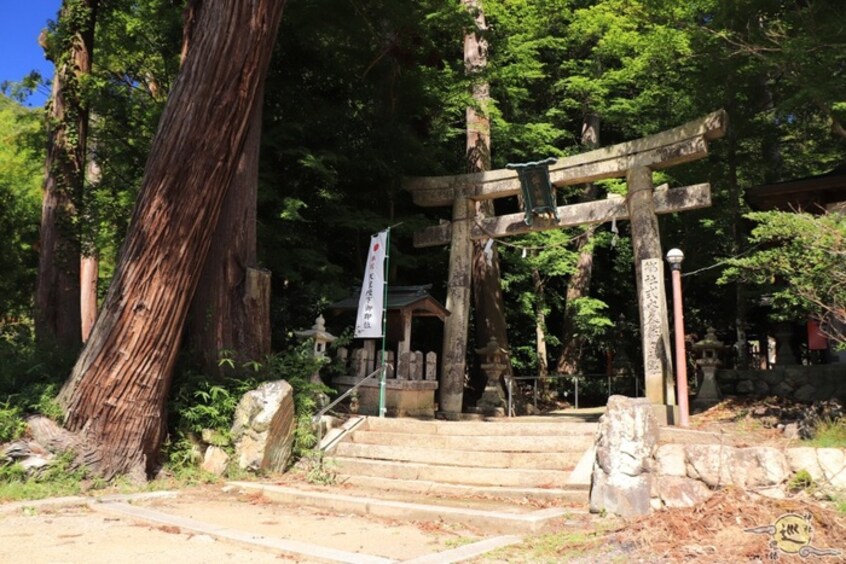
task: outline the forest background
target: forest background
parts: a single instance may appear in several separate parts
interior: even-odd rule
[[[729,115],[728,135],[712,145],[710,158],[655,175],[672,186],[711,182],[713,207],[660,219],[663,246],[685,250],[685,321],[689,332],[701,334],[713,325],[728,344],[755,325],[762,295],[774,296],[775,316],[798,320],[809,314],[843,314],[846,228],[843,217],[766,214],[749,217],[745,191],[755,186],[825,173],[843,165],[846,145],[846,10],[840,1],[694,0],[682,3],[666,0],[486,0],[483,4],[488,63],[478,72],[466,73],[461,40],[475,22],[463,3],[426,0],[411,2],[313,0],[288,3],[282,18],[264,88],[256,223],[257,263],[273,273],[270,312],[273,351],[285,351],[295,344],[294,330],[310,327],[326,305],[350,294],[360,281],[370,235],[393,224],[390,284],[433,284],[432,295],[445,296],[448,249],[414,250],[410,234],[449,216],[449,209],[418,209],[401,187],[403,177],[462,173],[465,169],[465,109],[471,105],[491,118],[491,167],[577,153],[667,129],[723,107]],[[102,300],[113,277],[159,119],[180,71],[186,5],[173,0],[100,0],[96,12],[91,68],[74,87],[90,118],[86,156],[100,169],[80,190],[71,230],[83,251],[99,259],[98,294]],[[497,245],[509,342],[515,373],[530,374],[562,368],[569,372],[605,374],[610,352],[640,359],[632,253],[626,222],[588,230],[562,230],[511,238]],[[4,389],[14,394],[33,383],[49,396],[66,378],[81,346],[35,335],[35,293],[40,246],[39,233],[48,130],[57,126],[40,111],[22,106],[29,92],[51,78],[34,75],[5,86],[0,103],[0,220],[0,302]],[[54,48],[75,20],[57,17],[44,37],[47,49]],[[624,182],[610,181],[591,186],[591,198],[625,192]],[[585,186],[557,191],[560,204],[585,199]],[[418,334],[418,348],[440,348],[439,334]],[[487,82],[491,98],[474,101],[472,84]],[[177,371],[196,374],[204,365],[186,357]],[[504,201],[496,212],[514,211],[516,201]],[[797,244],[766,246],[776,240]]]

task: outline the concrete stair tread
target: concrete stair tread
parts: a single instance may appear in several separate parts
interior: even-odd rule
[[[466,465],[455,466],[425,463],[340,457],[336,456],[329,459],[336,465],[336,469],[339,473],[378,476],[397,479],[424,480],[471,485],[498,486],[560,487],[567,485],[573,468],[557,470],[522,468],[495,468]]]
[[[536,532],[554,523],[566,523],[569,516],[583,513],[583,511],[556,507],[539,509],[510,503],[493,503],[480,500],[460,500],[461,505],[443,499],[440,503],[408,501],[363,495],[361,491],[339,493],[337,488],[316,488],[303,485],[298,486],[254,483],[250,482],[228,482],[229,486],[246,493],[261,493],[264,498],[275,502],[326,508],[335,511],[377,516],[384,518],[421,521],[432,520],[457,523],[491,532],[516,533],[527,533]]]
[[[582,506],[587,503],[589,484],[570,484],[565,487],[551,488],[494,486],[478,486],[437,482],[426,480],[408,480],[356,475],[337,475],[337,482],[345,488],[352,486],[370,495],[395,499],[404,499],[403,495],[411,494],[418,500],[446,499],[452,502],[465,503],[469,500],[490,500],[500,503],[525,503],[531,505],[545,506],[552,504],[559,506],[569,504]]]
[[[498,468],[515,468],[555,470],[572,468],[577,462],[583,451],[568,452],[503,452],[431,448],[420,446],[402,446],[367,443],[344,442],[338,445],[332,457],[395,461],[399,462],[414,462],[447,466]]]
[[[557,435],[551,436],[543,435],[525,436],[521,435],[487,436],[441,435],[424,435],[391,431],[357,431],[350,434],[349,442],[360,444],[376,444],[384,446],[408,446],[453,450],[464,450],[514,453],[581,452],[593,444],[594,436],[593,432],[580,435]]]
[[[517,435],[522,436],[584,434],[594,435],[597,423],[550,420],[525,421],[521,418],[507,419],[498,419],[494,421],[459,421],[455,422],[406,418],[380,418],[368,417],[363,428],[370,431],[377,431],[432,435],[466,436],[468,437]]]

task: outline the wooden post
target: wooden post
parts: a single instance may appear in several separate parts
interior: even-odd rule
[[[669,331],[664,280],[663,262],[657,217],[654,210],[652,172],[649,168],[640,166],[629,169],[627,176],[628,191],[627,204],[631,225],[643,348],[644,369],[646,396],[655,407],[660,422],[664,424],[674,421],[674,411],[675,399],[670,352]]]
[[[462,406],[466,365],[466,348],[470,308],[473,247],[470,237],[470,226],[473,216],[473,204],[461,190],[456,196],[453,205],[453,220],[451,226],[451,242],[446,307],[450,314],[445,321],[443,345],[442,375],[439,387],[439,415],[447,419],[458,419],[462,410]]]
[[[412,322],[412,313],[408,310],[401,310],[401,321],[403,329],[403,338],[398,345],[398,354],[411,351],[410,345]]]

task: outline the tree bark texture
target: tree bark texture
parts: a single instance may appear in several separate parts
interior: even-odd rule
[[[546,318],[545,311],[546,307],[545,296],[545,283],[538,268],[533,267],[532,272],[533,285],[536,296],[535,316],[536,326],[536,351],[538,367],[538,375],[541,379],[540,388],[544,397],[547,397],[549,389],[549,382],[545,379],[548,375],[548,352],[545,334],[546,334]]]
[[[574,301],[588,295],[591,281],[594,259],[590,232],[579,238],[576,244],[579,255],[575,271],[568,281],[566,293],[566,306],[564,316],[562,346],[557,365],[557,372],[564,374],[581,374],[581,355],[584,339],[575,333],[575,309],[572,305]],[[584,119],[582,129],[582,144],[588,151],[598,148],[600,143],[599,139],[600,121],[599,116],[593,113],[587,113]],[[597,197],[598,191],[595,184],[589,182],[585,187],[580,201],[594,201]]]
[[[86,157],[85,147],[88,131],[88,111],[81,91],[80,78],[90,73],[94,36],[94,26],[99,0],[65,0],[61,7],[58,31],[50,36],[42,33],[41,42],[49,59],[53,60],[55,69],[48,115],[48,140],[40,231],[40,247],[35,306],[36,335],[40,343],[55,343],[62,347],[77,348],[81,342],[80,285],[80,241],[77,215],[85,179]]]
[[[80,260],[80,301],[81,323],[81,338],[83,343],[87,342],[96,321],[97,313],[97,292],[99,276],[99,262],[97,257],[92,255],[83,255]]]
[[[478,78],[486,66],[488,45],[482,34],[486,29],[485,16],[480,2],[476,0],[461,0],[475,18],[476,29],[464,36],[464,54],[465,72],[473,79],[472,90],[474,104],[466,109],[466,173],[473,173],[491,170],[490,122],[485,109],[489,101],[489,86],[487,81]],[[486,241],[473,241],[472,291],[475,325],[475,339],[478,346],[485,346],[493,337],[503,349],[508,349],[507,326],[505,318],[503,298],[500,283],[500,269],[498,252],[496,246],[492,247],[489,255],[484,252]],[[495,216],[493,200],[475,202],[475,215],[478,218]],[[488,378],[479,371],[472,380],[475,387],[482,391]],[[510,363],[507,363],[506,378],[512,375]]]
[[[226,350],[234,354],[235,362],[260,361],[270,353],[270,271],[258,268],[256,254],[256,210],[263,99],[263,84],[254,103],[245,145],[232,184],[225,197],[206,263],[190,310],[188,332],[193,354],[208,376],[223,376],[223,371],[219,364],[220,352]]]
[[[153,472],[165,426],[165,403],[188,309],[207,256],[220,210],[241,158],[258,89],[267,68],[285,1],[267,0],[231,0],[227,2],[204,2],[198,11],[190,49],[164,111],[148,160],[139,196],[113,281],[91,336],[59,398],[66,415],[65,427],[81,433],[85,442],[85,462],[108,478],[120,473]]]
[[[81,237],[80,289],[81,334],[82,342],[87,342],[97,317],[98,299],[99,261],[96,243],[97,224],[95,215],[89,198],[83,198],[83,211],[81,219],[83,224]],[[89,150],[86,168],[86,189],[91,193],[101,181],[102,173],[93,150]]]

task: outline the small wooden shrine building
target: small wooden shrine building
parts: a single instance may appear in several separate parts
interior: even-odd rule
[[[429,294],[430,285],[388,287],[386,307],[387,315],[387,361],[390,365],[387,375],[386,388],[386,406],[388,416],[399,416],[434,417],[435,408],[435,393],[438,387],[438,357],[435,351],[415,350],[412,345],[412,327],[414,318],[435,318],[443,322],[450,312],[437,300]],[[356,384],[379,367],[379,358],[381,351],[381,339],[357,339],[358,345],[351,350],[339,349],[339,359],[345,369],[345,375],[333,378],[332,385],[341,392]],[[379,378],[375,377],[361,384],[359,395],[360,413],[378,414]],[[357,311],[360,294],[356,294],[327,306],[326,311],[329,315]]]
[[[767,211],[803,212],[817,215],[828,213],[846,213],[846,162],[829,172],[814,176],[753,187],[748,190],[746,196],[749,206],[756,210]],[[825,351],[822,361],[846,363],[846,352],[836,350],[820,331],[818,322],[814,320],[797,320],[797,323],[782,323],[774,328],[762,327],[757,331],[763,335],[769,332],[775,334],[778,342],[778,350],[776,354],[776,364],[795,364],[799,362],[799,350],[803,345],[810,351]],[[767,346],[761,345],[762,349],[766,350]]]
[[[747,200],[752,208],[764,211],[772,210],[804,212],[815,214],[827,212],[835,212],[846,213],[846,162],[827,173],[794,180],[758,186],[751,188],[747,191]]]

